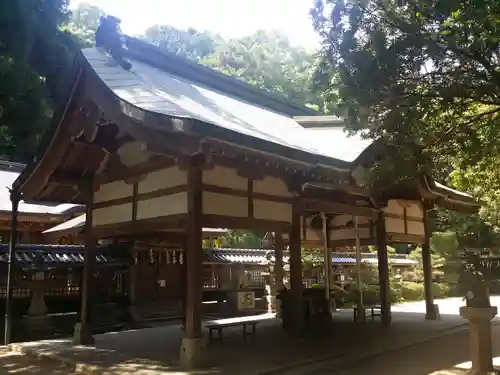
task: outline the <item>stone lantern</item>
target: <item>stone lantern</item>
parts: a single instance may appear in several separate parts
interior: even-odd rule
[[[460,315],[469,321],[470,337],[470,345],[472,368],[470,373],[476,375],[484,375],[494,373],[492,344],[491,333],[491,321],[497,313],[497,306],[491,306],[485,277],[481,269],[483,265],[479,256],[475,254],[471,254],[468,258],[465,272],[463,276],[463,281],[465,285],[466,293],[465,297],[466,305],[460,308]]]
[[[46,277],[46,273],[52,269],[46,265],[43,251],[36,251],[33,258],[32,262],[28,267],[24,267],[22,271],[28,275],[28,279],[24,281],[30,287],[32,295],[30,305],[28,311],[28,316],[42,316],[47,314],[47,308],[44,297],[47,282]]]

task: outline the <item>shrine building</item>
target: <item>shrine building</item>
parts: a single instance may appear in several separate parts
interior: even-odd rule
[[[469,195],[447,188],[425,174],[404,187],[388,182],[386,191],[374,197],[364,185],[363,176],[375,158],[371,141],[344,133],[344,123],[338,118],[327,116],[199,64],[184,59],[137,39],[127,37],[127,49],[123,51],[132,68],[127,71],[108,54],[97,48],[75,49],[73,75],[65,106],[55,113],[51,130],[34,161],[23,170],[12,186],[12,213],[19,214],[23,201],[85,205],[86,209],[84,228],[85,261],[83,266],[81,314],[74,336],[82,344],[92,343],[88,312],[92,297],[92,269],[97,240],[146,240],[159,235],[175,237],[182,246],[184,266],[177,279],[183,293],[184,333],[180,351],[182,363],[191,364],[203,353],[202,308],[204,254],[202,250],[203,228],[247,229],[274,232],[276,286],[283,287],[283,251],[287,243],[289,256],[291,327],[299,335],[304,329],[304,287],[302,277],[301,248],[306,244],[327,244],[327,253],[337,246],[377,245],[382,325],[391,323],[387,243],[414,243],[422,246],[427,319],[436,317],[431,287],[428,213],[438,206],[469,212],[476,212],[479,206]]]

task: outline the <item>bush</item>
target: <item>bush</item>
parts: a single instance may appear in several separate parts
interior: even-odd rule
[[[401,283],[401,298],[405,301],[415,301],[422,300],[424,297],[424,286],[422,283],[410,282],[406,281]]]
[[[450,296],[451,294],[451,288],[448,284],[442,283],[432,283],[432,289],[433,297],[436,298],[446,298]]]

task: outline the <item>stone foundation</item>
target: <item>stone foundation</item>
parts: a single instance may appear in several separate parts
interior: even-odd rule
[[[425,318],[427,320],[439,320],[440,318],[439,306],[437,304],[433,304],[431,309],[426,309],[426,313]]]
[[[205,360],[204,356],[206,347],[206,341],[202,338],[188,338],[184,337],[181,342],[180,359],[180,363],[182,367],[186,369],[190,369],[195,368],[201,365]]]
[[[93,337],[89,326],[85,324],[79,322],[75,324],[73,338],[73,343],[76,345],[93,345],[94,343],[94,339]]]

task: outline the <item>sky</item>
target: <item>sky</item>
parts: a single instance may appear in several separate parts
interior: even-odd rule
[[[309,14],[309,9],[312,4],[312,0],[172,0],[71,0],[71,8],[81,3],[89,3],[99,7],[109,14],[119,17],[122,21],[122,29],[126,34],[133,35],[141,34],[147,27],[156,24],[170,25],[182,29],[191,27],[201,31],[209,31],[217,33],[226,38],[246,36],[259,29],[270,30],[277,30],[288,36],[293,43],[311,49],[318,47],[319,40],[313,29]]]

